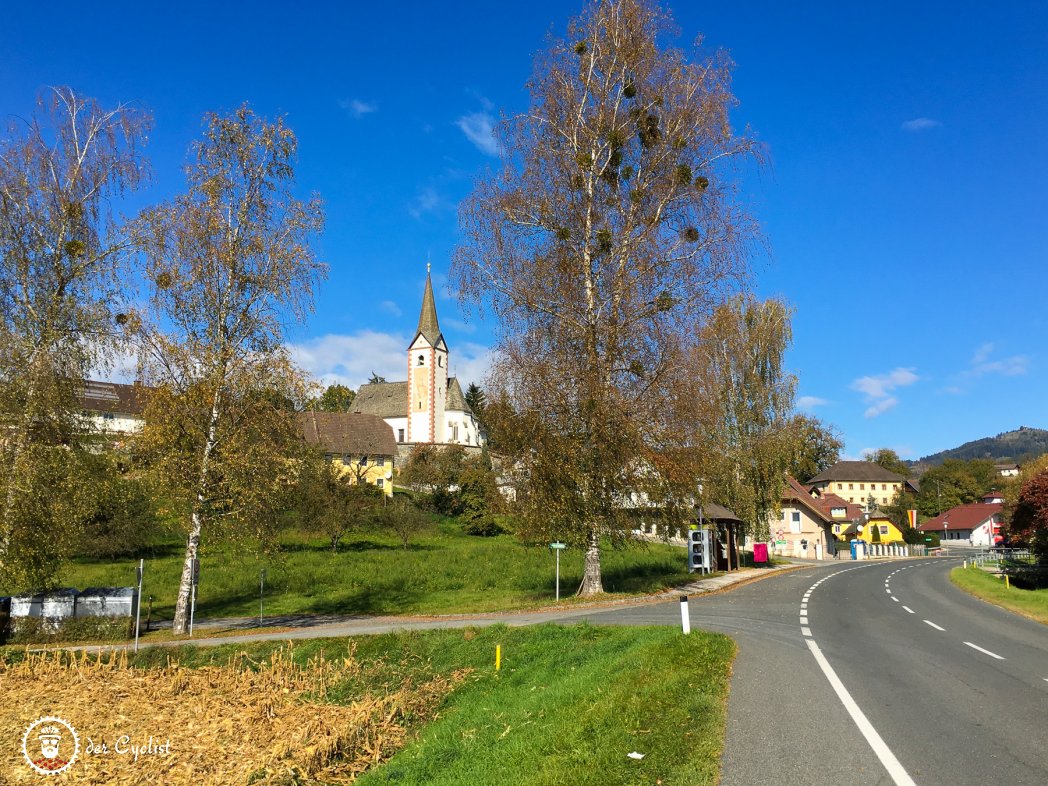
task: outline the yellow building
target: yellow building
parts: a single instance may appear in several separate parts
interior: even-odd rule
[[[830,493],[835,494],[847,502],[872,508],[892,503],[896,497],[904,488],[905,478],[870,461],[841,461],[808,481],[808,486],[819,493]]]
[[[904,539],[901,531],[888,517],[877,511],[869,515],[868,521],[855,523],[848,528],[849,537],[862,540],[868,543],[903,543]]]
[[[305,412],[298,415],[299,428],[306,442],[322,449],[330,460],[340,466],[350,481],[358,484],[369,483],[378,487],[388,496],[392,496],[397,448],[392,429],[381,417],[356,413],[318,412]]]

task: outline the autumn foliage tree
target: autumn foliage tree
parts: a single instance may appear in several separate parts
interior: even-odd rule
[[[665,383],[686,335],[745,275],[744,256],[754,225],[737,201],[732,167],[759,152],[754,142],[730,127],[732,63],[723,52],[691,59],[682,51],[665,45],[673,26],[664,10],[645,0],[591,1],[537,60],[529,85],[531,108],[501,124],[502,169],[479,182],[459,213],[465,241],[455,254],[451,274],[465,302],[493,311],[499,322],[499,344],[488,396],[510,402],[528,425],[526,440],[509,440],[522,483],[518,509],[522,532],[535,538],[560,537],[586,549],[582,595],[601,592],[601,539],[627,539],[633,522],[623,504],[644,477],[641,460],[660,440]]]
[[[186,548],[174,619],[175,633],[187,630],[193,559],[198,556],[204,531],[260,535],[270,527],[294,482],[294,454],[300,447],[293,415],[281,402],[306,400],[306,391],[283,346],[286,321],[303,317],[311,309],[313,288],[324,271],[309,243],[324,221],[318,198],[303,202],[293,195],[296,139],[282,121],[268,122],[245,106],[228,116],[207,115],[203,139],[195,147],[195,160],[187,167],[188,191],[147,215],[139,230],[148,253],[146,269],[156,321],[142,329],[142,341],[149,353],[149,372],[159,391],[151,399],[140,444],[158,480],[185,513]]]
[[[45,91],[34,116],[13,126],[0,145],[0,428],[0,580],[8,587],[32,587],[47,584],[64,558],[91,501],[82,498],[90,471],[84,464],[84,432],[78,397],[91,368],[105,368],[120,337],[127,299],[126,272],[133,241],[112,206],[121,195],[138,187],[147,171],[140,150],[149,128],[148,116],[125,105],[107,109],[63,86]]]

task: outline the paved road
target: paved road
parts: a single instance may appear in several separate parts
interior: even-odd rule
[[[1048,628],[974,599],[951,585],[947,576],[957,559],[933,560],[824,564],[690,603],[693,625],[730,634],[740,643],[729,703],[729,731],[723,759],[723,786],[750,784],[794,784],[836,786],[843,784],[1048,784]],[[675,603],[586,615],[591,621],[608,624],[680,624]],[[816,648],[848,697],[842,701],[815,656]],[[846,709],[845,700],[861,713],[859,721]],[[859,729],[864,719],[873,735],[868,738]]]
[[[721,593],[692,598],[689,603],[692,626],[733,635],[739,645],[728,708],[728,732],[722,764],[722,786],[818,786],[1006,784],[1048,784],[1048,628],[974,599],[952,586],[946,576],[958,558],[880,562],[817,562]],[[576,609],[455,619],[402,620],[397,618],[346,620],[298,630],[223,640],[280,639],[359,634],[399,629],[587,620],[600,624],[680,626],[680,602],[673,601],[600,609]],[[198,644],[222,642],[200,638]]]

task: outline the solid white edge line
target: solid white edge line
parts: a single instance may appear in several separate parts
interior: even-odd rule
[[[999,660],[1005,660],[1007,659],[990,651],[976,645],[970,642],[965,641],[964,644],[989,656]]]
[[[914,614],[915,612],[907,606],[903,605],[905,606],[901,607],[909,613]]]
[[[943,631],[946,630],[935,623],[930,621],[931,620],[923,620],[925,623],[939,631]]]
[[[808,639],[807,644],[817,662],[852,719],[887,771],[896,786],[916,786],[915,783],[861,710],[824,656],[814,640]]]

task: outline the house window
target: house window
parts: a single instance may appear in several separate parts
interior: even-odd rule
[[[843,490],[843,483],[838,483],[837,486],[837,490]]]
[[[883,535],[888,535],[889,533],[889,527],[886,525],[880,525],[880,534]]]
[[[864,484],[860,483],[859,486],[859,490],[864,490]]]
[[[417,365],[421,367],[422,366],[424,366],[424,362],[425,358],[421,353],[418,357]]]
[[[791,514],[791,518],[790,529],[791,533],[801,533],[800,513],[797,511],[793,511]]]
[[[376,482],[376,486],[381,489],[384,485],[384,480],[383,478],[379,478]]]
[[[881,486],[881,490],[884,491],[888,490],[887,489],[887,485],[886,484],[882,484]]]
[[[369,455],[366,454],[362,455],[359,462],[360,466],[366,466],[368,463],[368,456]]]
[[[848,485],[848,489],[850,490],[854,490],[854,485],[853,483],[849,483]]]
[[[385,457],[377,457],[375,460],[375,466],[378,467],[384,467],[385,465]]]
[[[795,522],[799,523],[800,521],[800,512],[796,511],[793,511],[791,517],[793,522]]]
[[[405,430],[403,429],[398,429],[398,442],[403,443],[405,439]]]
[[[442,367],[442,360],[443,360],[442,356],[438,356],[438,366],[441,367]]]

